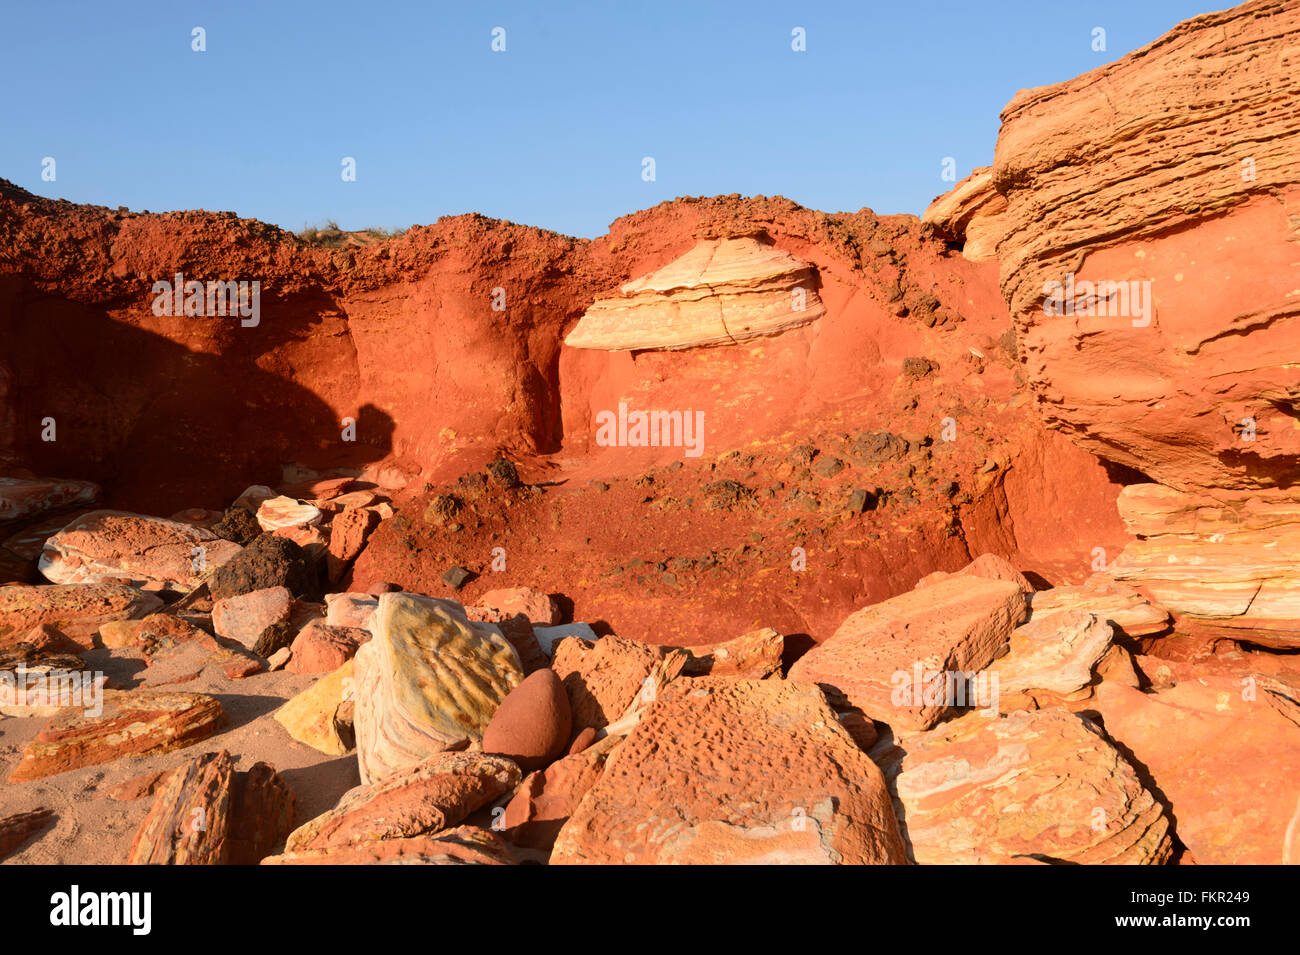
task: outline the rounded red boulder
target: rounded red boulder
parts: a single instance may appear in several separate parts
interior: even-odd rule
[[[484,753],[504,755],[512,759],[526,772],[541,769],[565,753],[570,740],[572,722],[569,701],[562,682],[553,670],[546,668],[534,671],[505,697],[483,733],[482,744]]]

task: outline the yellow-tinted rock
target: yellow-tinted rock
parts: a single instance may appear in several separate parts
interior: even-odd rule
[[[355,660],[349,660],[332,673],[322,677],[309,687],[288,701],[273,716],[295,740],[329,755],[344,755],[351,749],[351,745],[340,736],[335,716],[338,707],[349,698],[353,688]]]
[[[413,594],[391,593],[381,596],[374,623],[374,639],[361,647],[355,658],[357,687],[355,720],[361,781],[368,784],[444,750],[462,748],[479,739],[500,702],[524,677],[514,648],[490,626],[468,620],[459,604]]]

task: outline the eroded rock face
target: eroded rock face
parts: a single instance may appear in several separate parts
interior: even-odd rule
[[[386,593],[379,598],[373,639],[361,647],[356,656],[356,728],[359,766],[363,783],[371,783],[440,751],[461,748],[480,738],[497,706],[524,677],[512,646],[485,625],[469,621],[456,603],[407,593]]]
[[[899,746],[883,742],[872,751],[890,784],[910,859],[921,864],[1006,864],[1031,861],[1088,864],[1161,864],[1169,858],[1172,846],[1165,810],[1143,786],[1134,770],[1093,724],[1063,709],[1052,708],[991,718],[973,713],[928,732],[908,736]]]
[[[1242,639],[1286,649],[1300,647],[1300,494],[1280,490],[1185,492],[1155,484],[1126,486],[1118,501],[1121,515],[1138,540],[1128,545],[1109,570],[1117,579],[1142,586],[1162,606],[1179,615],[1220,626],[1243,629]]]
[[[569,347],[614,350],[674,349],[733,343],[777,333],[811,323],[826,313],[817,292],[819,285],[815,269],[774,246],[753,236],[703,240],[687,253],[659,270],[622,285],[619,296],[596,301],[564,340]]]
[[[552,864],[613,863],[670,864],[715,863],[893,864],[905,861],[903,847],[879,770],[842,729],[821,692],[811,685],[784,681],[702,677],[670,683],[610,759],[600,777],[563,826],[551,857]]]
[[[1161,484],[1185,489],[1269,487],[1300,479],[1300,367],[1294,362],[1300,319],[1296,295],[1296,204],[1300,199],[1300,128],[1294,117],[1300,72],[1286,66],[1300,40],[1300,8],[1275,0],[1257,0],[1183,22],[1157,41],[1108,65],[1063,83],[1021,92],[1005,107],[993,172],[994,185],[1007,202],[1007,233],[998,246],[1003,291],[1016,323],[1027,375],[1046,417],[1090,451],[1139,470]],[[1047,283],[1064,283],[1124,283],[1099,290],[1103,302],[1075,314],[1044,314]]]
[[[1007,200],[994,189],[992,168],[982,167],[976,169],[948,192],[934,200],[922,215],[922,221],[932,227],[941,238],[961,245],[961,255],[969,261],[978,262],[996,258],[997,244],[1007,230]]]
[[[1027,596],[1019,583],[957,573],[907,593],[853,613],[829,640],[806,653],[790,669],[788,678],[820,684],[839,708],[862,710],[865,715],[898,728],[928,729],[960,705],[971,705],[964,695],[947,694],[947,683],[966,685],[965,675],[982,671],[1006,648],[1011,634],[1027,615]]]
[[[9,778],[11,782],[34,779],[130,756],[142,756],[179,749],[211,736],[223,717],[219,700],[203,694],[142,690],[126,691],[104,690],[102,712],[93,716],[86,715],[83,709],[68,709],[55,716],[29,743]]]
[[[1079,610],[1035,617],[1011,633],[1007,655],[993,666],[998,678],[999,708],[1004,711],[1022,708],[1021,704],[1029,699],[1039,706],[1081,701],[1091,696],[1095,669],[1110,649],[1114,633],[1110,624],[1096,615]]]
[[[440,753],[411,768],[394,773],[378,783],[356,787],[345,794],[336,807],[295,830],[286,841],[286,851],[292,852],[432,834],[461,822],[471,813],[509,791],[521,780],[520,770],[510,759],[479,753]]]
[[[1289,683],[1245,671],[1232,675],[1207,675],[1149,693],[1104,682],[1099,688],[1096,701],[1108,734],[1130,750],[1171,803],[1176,833],[1198,864],[1300,864],[1300,848],[1295,835],[1300,829],[1300,692]]]
[[[92,647],[94,635],[103,624],[143,617],[163,606],[160,598],[117,583],[102,583],[85,585],[45,585],[33,586],[17,585],[0,587],[0,643],[18,640],[32,628],[44,624],[51,624],[84,647]]]
[[[38,565],[42,574],[53,583],[70,584],[129,582],[188,591],[197,585],[211,569],[219,567],[240,552],[240,546],[193,525],[152,517],[102,509],[83,515],[46,540]]]

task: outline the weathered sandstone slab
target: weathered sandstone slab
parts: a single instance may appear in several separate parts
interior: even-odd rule
[[[569,347],[616,350],[675,349],[732,343],[774,334],[811,323],[826,313],[817,292],[819,281],[814,267],[753,236],[702,240],[693,249],[661,269],[623,285],[618,296],[596,301],[564,340]]]

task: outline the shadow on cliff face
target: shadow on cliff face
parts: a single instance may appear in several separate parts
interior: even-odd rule
[[[0,339],[5,342],[3,361],[9,365],[14,413],[13,451],[18,459],[39,474],[92,479],[103,485],[107,504],[163,516],[190,505],[222,509],[250,483],[279,483],[283,464],[293,463],[315,468],[359,468],[390,453],[393,418],[372,404],[358,411],[332,408],[317,395],[281,375],[264,369],[273,338],[240,327],[238,318],[193,318],[184,320],[211,324],[203,339],[211,352],[194,351],[163,336],[114,320],[104,311],[46,294],[18,277],[0,276]],[[345,440],[343,417],[356,416],[356,440]],[[284,314],[312,303],[281,303]],[[295,321],[300,331],[311,323]]]

